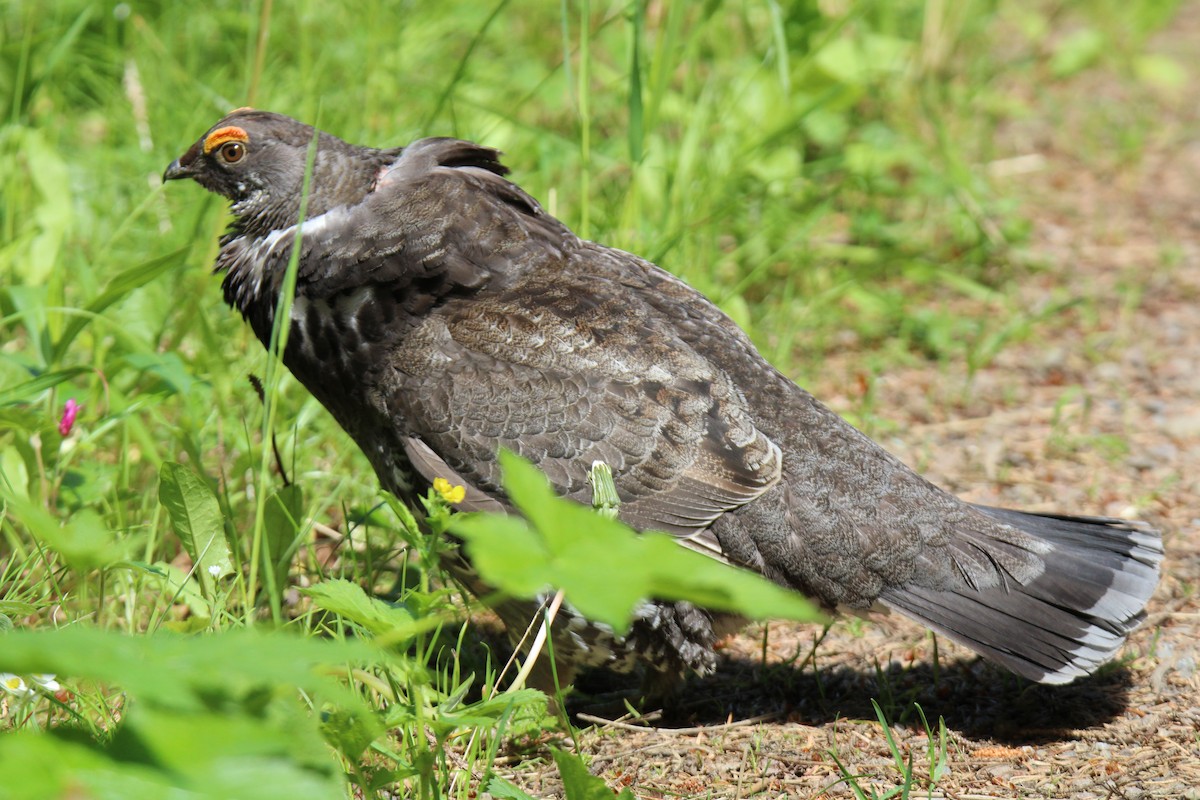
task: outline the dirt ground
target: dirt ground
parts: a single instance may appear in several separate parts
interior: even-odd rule
[[[890,370],[874,382],[876,414],[896,424],[882,443],[931,479],[972,501],[1027,509],[1142,517],[1164,530],[1167,556],[1162,584],[1150,605],[1148,621],[1131,639],[1122,662],[1066,687],[1044,687],[1018,680],[898,617],[838,622],[815,648],[816,628],[781,624],[751,628],[726,644],[723,668],[712,678],[690,681],[670,718],[584,727],[579,748],[613,787],[631,786],[638,797],[810,797],[851,795],[834,756],[868,789],[884,794],[901,781],[869,698],[876,697],[889,717],[900,753],[913,759],[914,796],[957,798],[1200,798],[1200,503],[1200,80],[1200,4],[1192,2],[1150,47],[1187,67],[1190,83],[1173,96],[1097,73],[1029,99],[1037,113],[1001,132],[1010,158],[995,165],[999,190],[1020,199],[1034,224],[1029,250],[1040,265],[1022,280],[1021,305],[1035,309],[1068,295],[1084,302],[1038,325],[1032,337],[1005,347],[993,363],[969,380],[964,365],[927,364]],[[810,389],[836,409],[854,409],[862,363],[851,353],[831,359]],[[912,702],[919,703],[935,732],[941,716],[948,730],[947,766],[930,792],[930,740]],[[1134,147],[1125,149],[1119,125],[1106,143],[1106,123],[1128,110],[1146,117]],[[557,794],[554,773],[519,768],[513,779],[536,796]],[[997,308],[979,305],[978,314],[997,314]]]

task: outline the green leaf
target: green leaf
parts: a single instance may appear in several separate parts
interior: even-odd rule
[[[552,754],[561,776],[566,800],[613,800],[614,792],[602,778],[592,775],[580,757],[554,748]],[[636,800],[629,789],[625,786],[620,793],[614,796],[619,800]]]
[[[361,715],[351,714],[341,709],[336,709],[324,715],[321,724],[321,732],[326,741],[338,749],[343,756],[351,760],[359,760],[365,751],[386,730],[376,715]]]
[[[629,13],[631,23],[629,55],[628,120],[627,131],[630,163],[639,164],[643,159],[645,137],[642,80],[642,63],[641,46],[644,27],[645,3],[632,3]]]
[[[851,86],[864,85],[882,75],[903,70],[913,50],[912,42],[884,35],[870,34],[858,40],[846,37],[835,38],[815,55],[814,63],[824,73],[839,83]]]
[[[487,791],[493,797],[505,800],[536,800],[534,798],[510,782],[500,777],[493,777],[488,786]]]
[[[154,352],[134,352],[125,354],[124,359],[134,369],[147,372],[155,376],[173,393],[187,394],[191,391],[196,382],[182,358],[175,352],[158,353]]]
[[[466,539],[474,566],[485,576],[503,576],[494,585],[516,596],[531,597],[552,584],[553,557],[544,539],[521,519],[496,515],[460,514],[451,519],[451,530]]]
[[[1160,88],[1175,91],[1186,85],[1188,78],[1188,72],[1177,60],[1167,55],[1155,53],[1150,53],[1135,58],[1133,62],[1134,71],[1140,81]]]
[[[68,163],[42,129],[8,125],[0,134],[0,153],[10,149],[20,155],[6,164],[7,201],[25,194],[28,203],[22,212],[7,220],[6,241],[0,252],[0,274],[11,275],[15,283],[33,286],[46,286],[55,280],[54,269],[60,261],[60,253],[73,225],[74,207]]]
[[[54,673],[60,677],[92,679],[123,688],[140,702],[183,711],[200,711],[221,705],[250,703],[256,694],[291,685],[330,699],[356,712],[365,710],[356,694],[322,673],[332,666],[343,666],[348,662],[377,662],[382,659],[404,663],[363,642],[307,639],[285,634],[240,630],[209,636],[181,636],[168,633],[134,636],[77,625],[53,631],[18,630],[5,635],[0,650],[0,671],[19,673]]]
[[[8,447],[0,451],[0,476],[8,489],[19,497],[28,500],[30,491],[29,472],[21,452],[15,447]]]
[[[159,501],[166,508],[178,535],[195,566],[195,573],[210,598],[217,579],[232,573],[229,548],[225,537],[223,519],[217,498],[207,483],[187,467],[173,462],[166,462],[160,470]]]
[[[863,54],[854,41],[848,38],[838,38],[833,40],[817,53],[814,60],[815,65],[827,75],[840,83],[854,85],[861,82],[866,70]]]
[[[42,733],[20,731],[0,737],[0,761],[5,767],[0,797],[15,800],[75,797],[102,798],[106,800],[158,800],[169,796],[200,800],[292,800],[299,797],[336,799],[346,797],[336,764],[317,735],[313,722],[278,713],[264,718],[252,715],[207,712],[183,714],[126,706],[122,724],[109,745],[84,740],[78,731],[60,728]]]
[[[287,585],[287,577],[301,531],[301,521],[303,514],[303,493],[300,486],[293,484],[270,494],[264,510],[264,533],[263,564],[264,574],[269,574],[273,579],[275,592],[281,595]]]
[[[18,385],[0,391],[0,406],[20,401],[31,401],[44,391],[71,379],[79,374],[92,372],[91,368],[81,367],[73,367],[65,369],[44,373],[33,379]]]
[[[370,596],[358,585],[346,580],[335,579],[325,581],[299,591],[303,594],[309,596],[318,607],[334,613],[362,626],[376,635],[413,629],[413,618],[407,610]]]
[[[0,600],[0,614],[15,616],[26,616],[34,614],[37,610],[37,606],[27,602],[14,600]]]
[[[184,786],[198,787],[209,796],[245,796],[247,789],[256,788],[255,798],[338,797],[337,766],[319,732],[317,720],[292,697],[281,694],[254,710],[239,708],[185,713],[154,707],[138,707],[129,713],[113,742],[111,752],[122,760],[145,759]]]
[[[530,597],[553,586],[565,589],[568,600],[584,615],[611,625],[619,632],[627,631],[636,607],[643,599],[684,600],[712,609],[730,611],[756,619],[786,618],[807,621],[821,621],[820,613],[801,595],[784,589],[749,571],[738,569],[682,546],[674,537],[655,532],[639,534],[616,520],[606,519],[582,505],[556,497],[544,476],[534,466],[506,450],[500,454],[506,492],[529,522],[512,517],[484,514],[456,515],[450,529],[465,540],[468,554],[486,582],[515,596]]]
[[[1104,34],[1093,28],[1083,28],[1065,37],[1058,43],[1050,64],[1051,73],[1058,78],[1066,78],[1087,68],[1097,61],[1103,53],[1107,42]]]
[[[554,718],[547,715],[548,698],[539,690],[526,689],[513,692],[504,692],[492,698],[457,708],[449,707],[450,703],[444,701],[439,706],[435,724],[452,729],[487,728],[503,731],[505,737],[514,737],[539,732],[554,724]]]
[[[177,632],[193,631],[193,625],[199,624],[205,627],[210,623],[214,609],[212,601],[207,598],[197,575],[191,574],[177,566],[164,562],[158,562],[152,565],[136,565],[135,568],[148,571],[154,581],[160,584],[160,590],[169,593],[173,604],[181,603],[187,606],[191,613],[186,620],[164,622],[165,628]]]
[[[61,555],[72,568],[83,572],[106,568],[125,560],[124,544],[109,529],[99,514],[92,509],[85,509],[75,514],[68,523],[63,524],[43,508],[13,494],[0,483],[0,496],[7,502],[9,513],[26,526],[34,537]]]
[[[173,252],[157,257],[125,270],[113,278],[100,295],[86,305],[85,314],[72,317],[67,323],[62,334],[53,346],[52,362],[57,362],[65,353],[78,334],[99,314],[113,304],[123,299],[136,289],[157,278],[181,260],[188,248],[182,248]]]
[[[0,796],[8,800],[44,800],[48,798],[86,797],[107,799],[150,800],[171,796],[170,776],[155,771],[151,766],[140,763],[130,763],[112,758],[94,743],[77,740],[78,732],[57,728],[44,732],[21,731],[7,732],[0,740],[0,762],[5,765],[4,785],[0,790]]]
[[[356,693],[328,674],[345,672],[346,664],[405,663],[361,642],[341,642],[243,630],[210,636],[128,635],[78,625],[55,631],[15,631],[4,635],[0,655],[0,671],[57,674],[64,682],[95,681],[123,689],[129,696],[109,743],[66,741],[43,735],[37,745],[13,736],[0,737],[0,761],[6,764],[0,795],[33,798],[67,796],[57,787],[88,787],[87,796],[107,798],[180,796],[206,798],[337,798],[345,796],[340,766],[323,740],[318,714],[308,707],[331,708],[344,731],[355,730],[361,741],[380,727],[375,717]],[[301,704],[297,688],[303,692],[307,704]],[[67,735],[80,741],[79,732]]]

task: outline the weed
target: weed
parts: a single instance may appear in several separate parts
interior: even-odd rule
[[[923,783],[928,797],[932,798],[938,782],[946,775],[949,768],[947,734],[944,720],[939,717],[937,733],[932,730],[922,708],[916,703],[911,706],[919,715],[926,737],[926,756],[928,771],[924,777],[919,777],[916,772],[912,747],[905,754],[880,704],[873,699],[872,704],[879,724],[883,732],[889,756],[898,778],[893,781],[875,777],[871,780],[883,780],[894,785],[884,791],[874,782],[864,785],[865,774],[852,772],[848,767],[843,756],[839,754],[836,746],[828,752],[842,776],[825,790],[831,789],[840,784],[845,784],[858,800],[889,800],[896,797],[905,800],[913,796],[914,788]]]

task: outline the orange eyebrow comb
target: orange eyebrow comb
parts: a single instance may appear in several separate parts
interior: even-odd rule
[[[234,126],[227,126],[214,131],[205,138],[203,148],[205,155],[209,154],[215,149],[226,142],[231,141],[235,141],[247,143],[249,138],[246,132],[241,128]]]

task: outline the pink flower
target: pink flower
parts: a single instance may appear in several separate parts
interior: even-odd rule
[[[62,416],[59,422],[58,429],[61,435],[65,437],[69,435],[76,420],[79,410],[81,406],[73,399],[68,399],[65,404]]]

